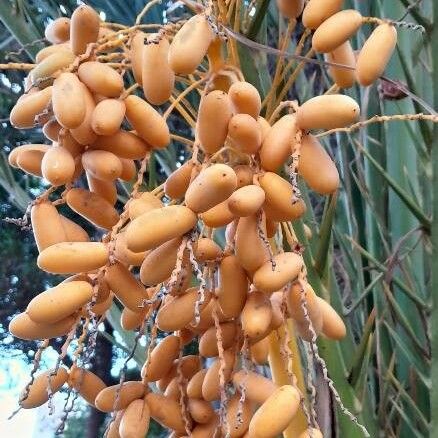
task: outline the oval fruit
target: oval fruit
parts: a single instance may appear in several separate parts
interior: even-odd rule
[[[242,437],[248,429],[249,425],[252,415],[252,407],[250,401],[246,398],[243,402],[240,402],[241,394],[237,391],[228,401],[227,406],[226,417],[229,434],[230,438],[235,438]],[[223,429],[224,433],[227,433],[227,428],[224,424]]]
[[[153,193],[149,192],[140,192],[138,197],[131,199],[128,207],[129,215],[131,221],[145,213],[155,209],[161,208],[164,206],[160,199],[156,197]]]
[[[261,291],[270,293],[281,289],[288,283],[296,278],[300,272],[303,265],[303,261],[301,256],[292,252],[285,252],[275,255],[273,258],[273,264],[269,260],[255,272],[253,279],[254,286]]]
[[[92,299],[93,293],[93,288],[88,282],[82,281],[73,281],[66,283],[62,283],[39,294],[30,301],[27,307],[26,311],[30,318],[36,323],[51,324],[59,321],[73,314]]]
[[[47,139],[53,141],[53,142],[57,142],[59,137],[59,133],[62,128],[56,120],[57,119],[52,119],[45,123],[42,129],[44,134]]]
[[[95,178],[107,181],[113,181],[121,176],[122,170],[122,164],[119,158],[114,154],[108,151],[94,150],[90,150],[82,154],[82,164],[85,170]]]
[[[200,213],[199,217],[207,227],[216,228],[222,227],[228,224],[236,219],[235,215],[229,210],[228,204],[228,200],[225,200],[201,214]]]
[[[170,97],[174,88],[175,80],[175,72],[170,68],[168,59],[169,47],[169,43],[166,37],[151,33],[148,37],[143,50],[142,75],[142,84],[145,97],[151,103],[155,105],[160,105],[166,102]]]
[[[78,72],[79,79],[93,92],[108,97],[118,97],[123,90],[124,85],[123,80],[119,73],[111,67],[103,63],[92,61],[82,63],[79,67]]]
[[[185,425],[182,416],[179,401],[177,401],[160,394],[151,393],[146,395],[145,400],[150,410],[151,417],[163,426],[181,433],[185,433]]]
[[[269,336],[267,336],[250,346],[250,352],[251,360],[257,365],[266,365],[268,360],[269,350]],[[273,324],[271,319],[271,329]]]
[[[47,108],[52,98],[52,93],[53,87],[51,86],[40,91],[23,95],[17,102],[12,109],[10,113],[10,121],[12,126],[21,129],[27,129],[35,126],[37,116],[43,113]]]
[[[45,201],[34,204],[31,209],[31,220],[33,233],[39,252],[52,245],[60,242],[67,241],[68,239],[63,226],[61,217],[58,212],[56,207],[50,201]]]
[[[97,42],[100,24],[100,20],[99,16],[94,9],[89,6],[82,5],[74,10],[71,18],[70,35],[71,48],[75,55],[80,55],[86,52],[88,44]]]
[[[278,387],[273,381],[255,372],[241,370],[233,374],[233,383],[236,389],[240,391],[242,386],[245,388],[246,397],[250,400],[261,405],[275,392]]]
[[[94,373],[86,369],[75,367],[70,370],[68,382],[69,386],[79,392],[83,399],[87,401],[90,405],[94,406],[95,400],[97,396],[106,386],[104,382]]]
[[[134,95],[130,95],[125,99],[126,111],[126,117],[137,133],[137,134],[153,147],[158,149],[166,147],[170,141],[169,129],[164,118],[149,104],[144,100],[139,97]]]
[[[202,213],[217,205],[228,198],[235,189],[237,185],[237,178],[233,169],[225,164],[214,164],[209,167],[201,171],[197,177],[192,182],[188,188],[185,197],[186,204],[193,212]]]
[[[249,294],[241,314],[241,319],[242,329],[246,336],[248,336],[252,341],[256,342],[266,336],[269,330],[272,317],[272,307],[269,299],[263,292],[255,291],[249,292]]]
[[[145,320],[148,309],[146,306],[144,309],[139,309],[139,312],[135,312],[130,309],[125,307],[121,313],[120,324],[124,330],[135,330],[140,327]]]
[[[70,19],[66,17],[61,17],[54,20],[46,27],[45,32],[45,37],[49,42],[53,44],[57,44],[67,42],[70,38]]]
[[[156,322],[161,331],[174,331],[179,330],[191,323],[195,316],[195,304],[198,298],[198,288],[196,287],[191,288],[183,294],[172,299],[161,307],[157,314]],[[200,312],[208,303],[210,299],[210,294],[205,290],[205,298],[204,303],[199,307]]]
[[[27,396],[25,397],[26,393],[23,391],[20,396],[19,401],[20,407],[27,409],[34,408],[42,405],[48,401],[49,397],[49,390],[52,394],[57,392],[66,382],[68,378],[68,372],[64,367],[60,367],[57,371],[51,370],[46,371],[37,375],[29,388]]]
[[[53,86],[52,101],[53,111],[57,121],[63,127],[67,129],[77,128],[84,121],[86,114],[86,105],[84,92],[81,83],[76,75],[72,73],[65,72],[60,74],[55,80]]]
[[[285,221],[294,220],[302,216],[306,210],[306,207],[303,200],[300,198],[294,203],[294,192],[291,184],[276,173],[267,172],[260,177],[259,178],[259,183],[265,193],[265,198],[264,209],[270,220],[277,221]]]
[[[117,234],[115,246],[114,250],[114,254],[117,259],[123,263],[127,265],[140,266],[145,258],[146,252],[135,253],[129,250],[127,246],[126,235],[125,231]]]
[[[143,214],[132,221],[127,228],[127,238],[128,248],[135,252],[143,251],[154,248],[176,237],[181,236],[189,231],[196,225],[197,219],[196,215],[189,208],[179,205],[174,205],[156,209]]]
[[[206,54],[209,46],[215,37],[214,33],[206,19],[205,15],[195,15],[188,20],[178,31],[175,35],[169,48],[168,58],[170,66],[175,73],[186,74],[191,74],[199,65]]]
[[[132,401],[143,397],[145,390],[144,384],[139,381],[126,381],[122,385],[118,384],[107,387],[100,391],[95,400],[95,405],[97,409],[103,412],[111,412],[127,408]]]
[[[228,133],[228,127],[232,114],[231,103],[227,94],[219,90],[215,90],[202,96],[199,107],[196,127],[196,131],[200,146],[205,152],[211,154],[216,152],[223,147]]]
[[[235,81],[229,89],[228,93],[232,106],[234,114],[247,114],[251,116],[255,119],[257,119],[259,115],[261,107],[261,99],[257,89],[251,84],[247,82],[241,81]]]
[[[209,367],[202,384],[202,392],[203,398],[207,401],[220,400],[220,376],[221,362],[219,358],[216,358],[212,365]],[[228,349],[223,352],[223,356],[224,362],[222,371],[225,384],[230,381],[236,358],[235,353],[233,349]]]
[[[39,177],[43,177],[42,176],[41,164],[44,156],[43,152],[35,149],[31,149],[27,150],[24,150],[19,153],[16,158],[16,163],[18,168],[31,175]]]
[[[41,324],[33,322],[26,313],[21,313],[14,317],[9,324],[9,332],[14,336],[24,340],[37,340],[54,338],[66,335],[72,328],[75,322],[75,318],[71,316],[64,319],[53,324]]]
[[[130,51],[130,56],[132,72],[134,76],[135,81],[140,85],[142,85],[142,71],[143,59],[145,35],[142,31],[136,30],[133,34],[131,42]]]
[[[198,262],[201,263],[218,260],[222,254],[222,250],[219,245],[215,243],[212,239],[208,238],[199,238],[195,245],[194,254],[195,257]]]
[[[304,6],[304,0],[277,0],[277,6],[281,14],[285,17],[289,19],[295,19],[302,13]]]
[[[228,206],[231,212],[236,216],[240,217],[244,217],[252,215],[256,213],[262,206],[265,200],[265,194],[264,190],[260,187],[255,185],[247,185],[235,191],[228,199]]]
[[[188,410],[190,414],[194,421],[199,424],[205,424],[210,422],[214,417],[215,413],[210,403],[204,400],[200,399],[189,399],[187,403]]]
[[[119,131],[125,116],[126,107],[123,101],[115,99],[104,99],[96,105],[92,114],[91,123],[92,128],[97,135],[108,136],[116,133]]]
[[[328,18],[318,27],[313,35],[312,42],[313,49],[317,52],[326,53],[331,52],[345,42],[357,32],[363,22],[363,16],[357,11],[352,9],[348,9],[336,13]]]
[[[168,335],[157,344],[153,349],[147,363],[147,366],[143,372],[143,376],[146,381],[151,382],[157,381],[166,376],[167,373],[171,370],[174,361],[178,358],[180,350],[180,344],[179,337],[172,335]]]
[[[191,179],[192,172],[196,164],[193,161],[189,160],[169,175],[164,184],[164,189],[166,196],[172,199],[176,199],[181,198],[185,195],[186,191],[189,186]]]
[[[113,207],[117,200],[117,190],[116,186],[115,181],[109,181],[97,178],[93,176],[87,171],[86,174],[89,191],[98,195],[102,198],[109,202]]]
[[[64,50],[62,51],[54,52],[39,63],[30,73],[30,78],[34,84],[38,81],[46,80],[51,77],[55,77],[57,72],[58,72],[62,69],[67,67],[75,61],[75,57],[70,51]]]
[[[75,170],[75,163],[74,159],[70,153],[66,148],[59,146],[52,146],[44,155],[41,164],[41,168],[42,174],[46,180],[48,180],[52,186],[57,186],[64,185],[72,181]]]
[[[204,357],[215,357],[219,355],[218,347],[217,342],[217,331],[215,325],[206,330],[200,338],[199,341],[199,354]],[[237,336],[238,331],[235,322],[226,322],[221,324],[220,324],[222,343],[222,348],[227,349],[231,347],[235,343]]]
[[[327,195],[333,193],[339,188],[340,182],[339,175],[336,166],[324,148],[315,137],[309,134],[303,137],[300,152],[300,158],[298,168],[298,172],[303,178],[308,186],[317,193]]]
[[[235,255],[230,255],[222,259],[219,270],[219,288],[217,292],[218,302],[223,313],[226,318],[234,318],[239,316],[246,302],[248,289],[248,282],[246,274]]]
[[[268,131],[260,149],[260,158],[262,166],[265,170],[274,172],[285,163],[292,153],[295,145],[296,125],[296,115],[288,114],[280,118]]]
[[[317,28],[326,20],[341,9],[344,0],[309,0],[306,5],[303,12],[302,18],[303,24],[306,28],[313,29]]]
[[[182,241],[183,240],[178,237],[171,240],[150,251],[146,256],[141,266],[140,273],[140,278],[143,284],[148,285],[156,285],[168,279],[171,275],[175,267],[177,260],[177,254]]]
[[[105,275],[105,279],[108,285],[123,305],[134,312],[142,311],[143,301],[149,298],[146,290],[143,286],[129,270],[126,266],[118,262],[108,266]]]
[[[70,189],[66,196],[66,201],[70,208],[89,221],[97,226],[107,229],[111,229],[119,220],[119,215],[112,205],[105,199],[98,195],[87,190],[78,188]]]
[[[86,112],[85,117],[83,121],[78,127],[71,130],[70,132],[74,139],[79,143],[87,146],[93,144],[97,138],[97,134],[93,131],[92,126],[92,118],[94,111],[96,105],[92,94],[84,84],[80,83],[85,100]]]
[[[357,103],[351,98],[346,95],[323,95],[312,98],[299,107],[297,114],[297,123],[300,129],[304,130],[319,129],[333,129],[347,126],[355,122],[359,119],[360,109]]]
[[[296,388],[290,385],[284,385],[276,390],[263,404],[256,412],[251,420],[249,427],[250,436],[256,438],[274,438],[286,429],[298,410],[300,401],[300,396]]]
[[[207,372],[207,369],[202,369],[192,376],[192,377],[189,381],[187,387],[187,396],[190,398],[198,398],[198,399],[202,398],[202,386],[205,376]]]
[[[51,246],[43,250],[39,255],[37,261],[38,266],[43,270],[47,272],[59,274],[65,274],[85,272],[94,270],[103,266],[108,262],[109,257],[108,250],[104,244],[99,242],[63,242]]]
[[[150,412],[148,405],[144,400],[139,399],[131,402],[124,412],[119,427],[120,438],[144,438],[149,430]]]
[[[321,298],[317,296],[317,300],[322,314],[323,323],[322,327],[322,331],[324,335],[331,339],[335,340],[339,340],[343,339],[346,335],[346,328],[344,323],[341,318],[331,305]]]
[[[349,88],[354,85],[356,78],[356,59],[353,50],[349,41],[346,42],[327,54],[327,61],[334,63],[341,64],[353,67],[353,69],[349,69],[332,66],[329,67],[329,72],[335,83],[341,88]]]
[[[263,217],[259,220],[258,215],[254,215],[240,218],[237,226],[235,238],[235,253],[240,264],[244,269],[250,272],[254,272],[270,258],[269,251],[265,243],[260,237],[260,232],[266,234],[265,221]]]
[[[254,118],[247,114],[236,114],[230,119],[228,127],[228,134],[232,144],[236,149],[244,153],[251,154],[255,154],[260,148],[262,140],[262,135],[261,128],[257,121]]]
[[[361,85],[366,86],[370,85],[380,77],[384,71],[392,55],[397,43],[397,31],[394,25],[387,23],[383,23],[376,27],[363,46],[358,57],[356,70],[358,81]]]
[[[98,149],[111,152],[121,158],[132,159],[136,160],[144,158],[151,147],[139,137],[133,133],[121,130],[114,134],[109,136],[99,136],[90,147],[93,149]]]

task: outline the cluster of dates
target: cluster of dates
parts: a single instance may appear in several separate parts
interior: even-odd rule
[[[307,280],[301,247],[290,224],[304,215],[306,208],[296,185],[301,177],[311,190],[326,196],[339,188],[339,176],[335,165],[311,130],[341,128],[358,121],[360,109],[354,100],[341,94],[318,95],[299,106],[291,102],[288,113],[270,121],[259,115],[263,104],[256,88],[244,80],[224,61],[217,29],[206,12],[193,16],[180,27],[163,25],[156,33],[146,35],[136,27],[118,30],[103,26],[96,11],[87,6],[77,7],[71,19],[61,18],[48,25],[45,37],[53,44],[38,53],[35,66],[26,79],[26,92],[11,111],[10,122],[20,130],[40,126],[50,143],[17,146],[9,155],[9,164],[48,181],[52,188],[31,205],[32,230],[39,250],[38,266],[48,273],[70,275],[62,283],[37,295],[10,323],[11,334],[26,340],[50,339],[74,333],[79,324],[101,321],[115,300],[123,307],[121,323],[124,330],[142,330],[149,319],[165,336],[154,346],[152,338],[141,379],[109,387],[84,366],[60,367],[39,374],[25,389],[19,403],[24,409],[42,405],[66,383],[100,411],[115,413],[107,436],[144,437],[151,417],[173,432],[172,436],[210,437],[217,436],[268,438],[283,432],[307,402],[295,379],[282,386],[256,372],[255,366],[268,363],[270,340],[289,317],[303,340],[313,342],[320,335],[337,340],[346,335],[345,325],[330,304],[316,295]],[[326,53],[329,61],[353,68],[331,67],[331,73],[339,88],[372,83],[380,76],[397,40],[393,25],[381,22],[362,49],[356,62],[348,40],[364,21],[357,11],[339,11],[342,1],[309,0],[303,12],[303,25],[315,31],[312,42],[315,51]],[[210,67],[198,83],[204,86],[197,113],[192,157],[167,178],[163,190],[139,191],[150,154],[170,144],[171,134],[165,118],[154,106],[171,102],[172,110],[180,100],[174,85],[179,75],[194,75],[206,55]],[[58,212],[61,203],[106,233],[100,242],[92,242],[84,229]],[[117,180],[130,181],[137,179],[134,192],[121,211],[117,207]],[[303,1],[278,1],[283,16],[293,19],[302,14]],[[132,94],[136,87],[125,89],[125,71],[131,71],[145,98]],[[196,338],[200,355],[182,355],[183,347]],[[225,226],[226,245],[222,248],[214,239],[215,231]],[[301,436],[321,437],[321,431],[310,426]],[[59,186],[64,189],[56,202],[49,198]],[[85,175],[89,189],[76,187]],[[277,173],[286,167],[290,177]]]

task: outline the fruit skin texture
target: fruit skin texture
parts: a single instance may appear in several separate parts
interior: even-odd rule
[[[271,380],[253,371],[249,371],[247,375],[245,371],[241,370],[233,374],[233,383],[237,391],[241,385],[245,385],[246,389],[246,394],[247,398],[257,404],[261,405],[277,390],[278,386]]]
[[[30,77],[34,83],[41,79],[45,79],[49,77],[56,77],[57,72],[73,63],[75,58],[71,52],[66,50],[55,52],[50,55],[39,63],[36,66],[29,74]]]
[[[296,115],[289,114],[280,118],[267,132],[262,144],[260,151],[260,158],[262,166],[265,170],[274,172],[285,163],[292,153],[295,144],[296,124]]]
[[[225,200],[203,213],[198,216],[203,221],[206,226],[213,228],[218,228],[226,225],[230,223],[237,218],[235,216],[229,209],[228,200]]]
[[[104,382],[96,375],[90,371],[85,369],[74,367],[70,371],[68,382],[69,386],[73,388],[78,391],[82,398],[87,401],[90,405],[94,406],[95,400],[97,396],[106,386]]]
[[[206,374],[207,373],[207,369],[202,369],[196,373],[189,381],[187,387],[187,396],[190,398],[202,398],[202,384]]]
[[[326,55],[328,61],[334,63],[342,64],[356,68],[356,59],[353,50],[349,41],[347,41]],[[329,67],[329,72],[331,76],[337,85],[342,88],[349,88],[353,86],[355,82],[356,78],[356,71],[354,70],[332,66]]]
[[[196,125],[196,131],[201,147],[206,153],[211,154],[216,152],[224,145],[228,132],[228,127],[232,114],[231,102],[227,94],[219,90],[214,90],[202,97],[199,107],[198,113],[198,117]]]
[[[229,197],[228,202],[228,206],[231,212],[237,216],[242,217],[249,216],[256,213],[262,206],[265,200],[265,193],[263,189],[256,185],[248,185],[241,188],[237,190]]]
[[[58,212],[56,207],[50,202],[46,201],[47,202],[41,202],[33,205],[31,209],[31,220],[33,232],[38,249],[39,252],[52,245],[58,243],[68,240],[63,226],[61,217]]]
[[[108,136],[116,133],[119,131],[125,115],[126,108],[123,101],[115,99],[104,99],[96,105],[92,115],[91,125],[94,132],[99,135],[104,135]]]
[[[148,406],[144,400],[139,399],[131,402],[124,412],[119,427],[120,438],[144,438],[148,432],[150,419],[150,411]]]
[[[108,250],[104,244],[99,242],[62,242],[51,246],[42,251],[39,255],[37,261],[38,266],[43,270],[47,272],[59,274],[71,274],[90,271],[103,266],[108,262],[109,255]]]
[[[199,340],[199,354],[204,357],[215,357],[219,355],[216,339],[216,330],[215,325],[206,330]],[[220,324],[224,349],[230,348],[234,343],[236,338],[237,332],[236,326],[234,322],[226,322],[221,324]]]
[[[279,290],[291,281],[297,277],[303,265],[302,258],[297,254],[290,252],[284,252],[274,256],[275,267],[273,270],[271,261],[267,262],[256,271],[253,278],[253,283],[256,288],[264,292],[270,293]]]
[[[357,61],[357,75],[359,83],[364,86],[370,85],[381,76],[385,69],[397,44],[397,32],[395,27],[387,22],[376,27],[370,36],[366,41],[359,54]]]
[[[93,92],[108,97],[112,97],[114,98],[119,96],[123,90],[123,80],[119,73],[109,66],[99,62],[94,61],[90,61],[81,64],[79,67],[78,72],[79,79]]]
[[[154,41],[158,34],[152,34],[148,36],[147,42],[143,49],[142,74],[142,84],[144,93],[146,98],[151,104],[160,105],[164,103],[169,99],[174,88],[175,78],[175,72],[170,68],[168,60],[169,44],[168,39],[162,36],[157,44]]]
[[[139,252],[154,248],[176,237],[181,236],[189,231],[196,225],[197,217],[190,209],[184,206],[176,205],[155,209],[143,214],[132,221],[128,227],[126,232],[128,248],[132,251]]]
[[[312,98],[299,107],[297,114],[297,123],[300,129],[307,131],[313,129],[331,129],[344,127],[356,122],[359,118],[360,114],[360,109],[356,101],[349,97],[344,95],[335,95],[323,95]]]
[[[186,22],[176,34],[170,45],[168,56],[170,66],[175,73],[186,74],[192,73],[199,65],[206,54],[209,47],[215,36],[204,15],[195,15]]]
[[[228,127],[228,135],[234,147],[240,151],[249,154],[255,154],[260,148],[262,140],[262,135],[261,128],[257,121],[254,118],[247,114],[236,114],[230,119]]]
[[[185,194],[188,187],[190,183],[192,172],[195,166],[195,165],[192,161],[188,161],[169,175],[164,184],[164,189],[166,196],[175,199],[182,198]]]
[[[57,322],[65,318],[74,313],[91,300],[93,293],[92,287],[89,282],[81,281],[73,281],[66,283],[62,283],[39,294],[30,301],[27,307],[27,312],[30,318],[35,322],[49,324]]]
[[[75,170],[75,161],[71,154],[66,148],[59,146],[52,146],[44,155],[41,164],[41,170],[44,178],[48,180],[52,186],[58,186],[66,184],[72,181]]]
[[[251,116],[255,119],[257,119],[259,115],[261,107],[261,99],[257,89],[251,84],[247,82],[241,81],[237,81],[232,84],[228,91],[234,114],[247,114]]]
[[[310,134],[303,137],[300,152],[300,158],[298,168],[298,173],[302,176],[306,183],[311,189],[320,194],[327,195],[333,193],[339,188],[340,182],[339,174],[336,166],[324,148],[316,138]]]
[[[50,43],[55,44],[63,43],[69,40],[70,36],[70,19],[66,17],[61,17],[54,20],[46,27],[45,32],[45,37]]]
[[[294,195],[292,185],[287,181],[277,174],[272,172],[267,172],[258,178],[260,185],[265,192],[265,202],[263,207],[269,220],[274,221],[283,221],[296,219],[302,216],[306,210],[306,206],[301,198],[294,202],[293,201]]]
[[[143,397],[145,388],[142,382],[138,381],[126,381],[121,386],[118,384],[107,387],[100,391],[95,400],[95,405],[97,409],[103,412],[110,412],[117,410],[126,409],[132,401]],[[118,395],[118,400],[115,404]]]
[[[170,143],[170,136],[168,127],[163,117],[149,104],[138,96],[130,95],[125,99],[126,111],[126,117],[136,131],[138,135],[153,147],[159,149],[164,148]]]
[[[226,416],[229,427],[230,435],[228,435],[232,438],[237,438],[243,436],[248,429],[249,425],[252,415],[252,407],[250,401],[247,399],[240,405],[240,399],[241,395],[238,391],[237,393],[231,397],[227,404],[227,411]],[[240,421],[238,420],[239,405],[241,406],[241,412]],[[227,428],[223,427],[225,434]]]
[[[187,206],[193,211],[197,213],[202,213],[217,205],[228,198],[236,188],[237,184],[237,177],[234,171],[231,167],[224,164],[214,164],[209,167],[201,171],[199,175],[194,179],[186,191],[185,200]]]
[[[300,15],[303,10],[304,4],[304,0],[277,0],[277,5],[280,12],[283,16],[290,19],[294,19]]]
[[[121,176],[122,170],[122,164],[119,158],[114,154],[108,151],[90,150],[82,154],[82,164],[85,170],[95,178],[106,181],[113,181]]]
[[[79,127],[84,120],[86,115],[86,106],[85,97],[81,83],[76,75],[72,73],[65,72],[60,74],[54,81],[52,97],[52,101],[53,109],[56,119],[60,125],[67,129],[73,129]]]
[[[316,29],[312,39],[312,47],[317,52],[326,53],[331,52],[345,42],[357,32],[363,21],[362,15],[356,10],[349,9],[338,12],[327,19]]]
[[[140,85],[142,85],[142,76],[143,56],[143,52],[145,44],[144,43],[146,35],[142,31],[137,30],[134,34],[132,40],[130,50],[130,56],[133,74],[136,82]]]
[[[262,292],[256,291],[252,291],[248,296],[245,306],[242,311],[241,316],[242,331],[249,337],[251,341],[256,342],[264,337],[269,333],[272,316],[272,307],[269,298]]]
[[[68,378],[68,372],[64,367],[60,367],[52,377],[51,374],[54,370],[49,370],[42,373],[37,376],[30,387],[28,395],[24,400],[23,398],[25,393],[24,390],[20,396],[19,404],[22,408],[27,409],[34,408],[42,405],[47,402],[49,398],[48,393],[49,384],[52,393],[57,392],[64,384]]]
[[[315,29],[319,27],[324,21],[334,14],[338,12],[341,8],[344,0],[309,0],[304,9],[302,19],[304,26],[310,29]]]
[[[279,434],[285,430],[293,418],[298,409],[300,400],[300,396],[297,390],[292,385],[284,385],[276,390],[263,404],[256,412],[251,420],[249,428],[249,433],[252,438],[274,438]]]
[[[70,189],[66,196],[66,201],[70,208],[95,225],[108,230],[112,228],[116,224],[119,219],[119,215],[113,206],[104,198],[87,190],[78,188]]]
[[[96,42],[99,34],[100,19],[98,14],[90,6],[80,5],[73,13],[71,19],[70,33],[71,47],[74,54],[79,55],[85,53],[88,44]]]

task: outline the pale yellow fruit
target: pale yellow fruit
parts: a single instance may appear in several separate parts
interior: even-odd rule
[[[273,381],[255,372],[240,370],[234,374],[232,379],[236,390],[241,390],[242,385],[245,389],[246,397],[255,403],[261,405],[275,392],[278,387]]]
[[[36,123],[36,118],[46,110],[51,100],[53,87],[51,86],[39,91],[23,95],[17,102],[12,109],[10,115],[10,121],[12,126],[21,129],[25,129],[34,127]]]
[[[242,331],[254,342],[256,342],[264,337],[269,333],[272,316],[272,307],[269,298],[263,292],[253,291],[248,294],[246,302],[241,314]]]

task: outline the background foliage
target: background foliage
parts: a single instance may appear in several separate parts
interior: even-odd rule
[[[438,416],[438,403],[431,409],[432,378],[438,371],[432,359],[432,323],[438,318],[431,291],[438,260],[431,242],[435,226],[433,194],[438,187],[433,167],[438,161],[433,143],[438,136],[433,126],[425,122],[394,122],[374,125],[353,134],[340,134],[323,139],[341,173],[343,185],[336,198],[309,197],[302,187],[309,208],[304,221],[312,228],[314,237],[308,242],[300,232],[305,245],[309,278],[319,295],[327,297],[344,317],[349,329],[349,336],[341,344],[320,340],[319,347],[327,363],[329,371],[345,404],[357,412],[372,436],[399,437],[438,436],[430,412]],[[410,7],[405,20],[423,25],[426,30],[424,34],[401,29],[397,51],[385,75],[392,81],[380,81],[378,86],[352,89],[346,92],[359,101],[364,119],[379,114],[428,113],[436,105],[437,93],[436,69],[438,36],[434,24],[438,8],[431,0],[378,0],[371,2],[348,0],[345,4],[360,10],[363,15],[400,19]],[[12,349],[31,350],[36,347],[7,337],[6,328],[10,317],[24,308],[29,299],[46,286],[48,279],[35,265],[36,251],[30,233],[4,222],[0,226],[0,291],[0,321],[3,339],[2,356],[8,355]],[[29,60],[45,43],[29,44],[42,38],[44,26],[50,19],[71,13],[77,2],[72,0],[3,0],[0,5],[0,59],[8,61]],[[6,154],[17,144],[42,141],[42,134],[37,130],[29,134],[10,128],[7,114],[22,90],[23,74],[9,71],[0,74],[0,137],[3,147],[0,163],[0,206],[3,218],[21,216],[29,201],[28,194],[37,195],[42,188],[38,180],[7,168]],[[239,43],[240,62],[245,77],[265,95],[271,88],[271,75],[279,59]],[[248,38],[275,47],[279,32],[285,25],[279,16],[273,1],[257,0],[255,13],[247,32]],[[318,381],[318,414],[321,427],[332,436],[354,437],[361,435],[348,419],[338,413],[321,377]],[[301,101],[326,90],[330,83],[325,70],[308,64],[284,97]],[[131,24],[144,5],[144,0],[94,0],[88,2],[110,21]],[[112,380],[111,367],[125,352],[113,344],[117,328],[106,325],[106,335],[100,337],[97,347],[95,370],[108,384]],[[156,186],[181,158],[181,150],[173,144],[168,151],[155,154],[147,180],[149,186]],[[88,416],[88,437],[96,437],[104,419],[94,411],[81,415]],[[169,4],[164,3],[151,9],[148,21],[159,22]],[[352,43],[359,48],[371,30],[365,25]],[[77,418],[73,418],[66,436],[73,436],[74,430],[84,431]],[[190,130],[177,119],[173,119],[172,130],[190,134]],[[185,10],[173,7],[169,18],[180,16]],[[290,74],[289,70],[276,92],[278,97]],[[119,342],[129,347],[133,339],[121,338]],[[297,42],[292,42],[288,50],[292,53]]]

